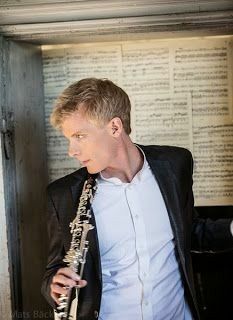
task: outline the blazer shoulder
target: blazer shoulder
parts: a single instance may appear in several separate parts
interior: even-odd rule
[[[188,149],[180,147],[175,146],[161,145],[163,146],[157,145],[153,145],[149,146],[142,146],[143,151],[144,151],[147,158],[153,159],[159,161],[165,161],[169,163],[171,168],[176,175],[182,177],[186,176],[187,177],[191,177],[193,172],[193,160],[191,152]]]
[[[166,156],[170,162],[171,161],[172,161],[188,164],[192,163],[193,159],[192,154],[188,149],[182,147],[172,146],[165,146],[167,150],[166,151]]]
[[[192,153],[187,149],[182,147],[165,145],[148,145],[146,146],[140,146],[146,154],[150,155],[157,158],[157,160],[166,160],[171,161],[169,160],[174,160],[174,161],[183,159],[187,161],[191,161],[192,159]]]
[[[81,168],[77,170],[52,182],[47,186],[47,189],[48,193],[61,192],[66,188],[77,183],[77,182],[84,181],[87,176],[87,172],[86,168]]]

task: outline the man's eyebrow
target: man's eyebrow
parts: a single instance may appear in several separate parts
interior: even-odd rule
[[[71,137],[81,134],[83,134],[83,132],[81,131],[78,131],[74,132],[71,136]]]

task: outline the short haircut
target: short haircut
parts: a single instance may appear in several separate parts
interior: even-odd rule
[[[116,85],[111,81],[107,79],[87,78],[79,81],[75,82],[66,88],[57,99],[56,103],[51,115],[51,123],[55,128],[60,129],[65,118],[66,118],[81,108],[85,115],[92,120],[96,120],[98,124],[102,125],[105,124],[115,117],[119,117],[121,119],[124,129],[127,134],[131,134],[130,119],[131,104],[128,96],[125,91]]]

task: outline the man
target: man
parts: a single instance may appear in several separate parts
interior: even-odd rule
[[[108,80],[89,78],[72,84],[60,96],[51,117],[53,126],[60,129],[69,142],[69,155],[80,161],[83,167],[79,170],[52,183],[48,188],[48,214],[50,246],[48,263],[43,282],[42,291],[51,306],[56,309],[59,296],[67,293],[67,287],[81,286],[79,298],[78,320],[89,320],[98,318],[102,320],[126,320],[199,319],[194,287],[190,251],[191,247],[199,250],[220,249],[233,244],[233,239],[230,229],[231,220],[212,221],[199,219],[193,209],[192,177],[193,163],[191,153],[183,148],[164,146],[140,146],[133,143],[130,138],[130,102],[126,92]],[[88,233],[89,249],[82,279],[64,264],[63,258],[70,246],[71,236],[68,224],[74,219],[83,185],[89,175],[97,175],[97,189],[92,205],[92,219],[95,229]]]

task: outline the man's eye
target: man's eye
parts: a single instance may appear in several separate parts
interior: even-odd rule
[[[81,139],[85,137],[85,135],[79,134],[78,133],[75,137],[78,139]]]

